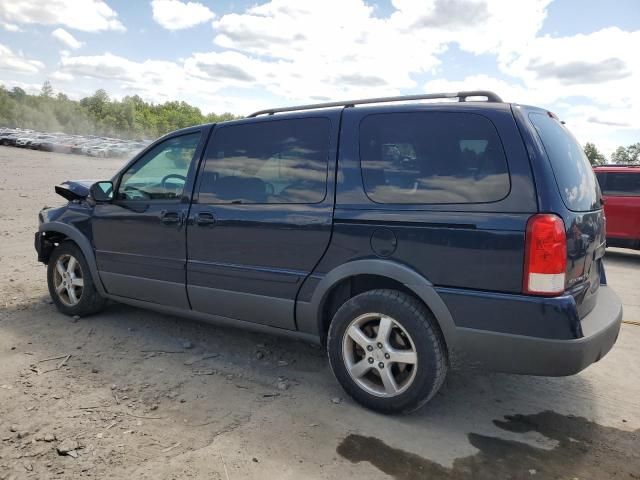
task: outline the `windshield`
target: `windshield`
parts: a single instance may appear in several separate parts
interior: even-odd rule
[[[567,208],[573,211],[588,211],[600,209],[600,192],[591,166],[580,145],[570,132],[555,118],[548,114],[538,113],[530,113],[529,118],[536,130],[542,142],[553,169],[557,185]]]

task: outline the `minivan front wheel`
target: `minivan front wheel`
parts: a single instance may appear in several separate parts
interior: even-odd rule
[[[103,308],[105,301],[98,293],[93,282],[86,259],[77,245],[69,241],[61,244],[54,249],[49,260],[47,271],[48,288],[52,299],[58,310],[65,314],[82,316],[95,313]]]
[[[335,375],[347,393],[364,406],[385,413],[408,412],[417,409],[433,397],[444,381],[448,364],[446,348],[435,319],[429,310],[415,298],[402,292],[384,289],[365,292],[350,299],[337,311],[330,326],[328,340],[329,359]]]

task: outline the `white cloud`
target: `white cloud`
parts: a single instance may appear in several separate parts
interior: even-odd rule
[[[499,0],[392,0],[393,13],[386,18],[376,17],[374,8],[363,0],[326,0],[322,2],[295,2],[291,0],[273,0],[238,13],[225,15],[213,23],[215,34],[214,42],[220,47],[242,53],[252,65],[242,60],[243,71],[266,70],[269,76],[257,77],[272,93],[294,100],[395,94],[418,87],[415,78],[426,73],[433,73],[445,63],[447,48],[455,43],[462,50],[476,54],[492,53],[507,61],[530,40],[540,28],[546,15],[546,7],[550,0],[533,0],[518,2]]]
[[[28,59],[19,53],[15,53],[7,46],[0,44],[0,70],[23,74],[30,74],[37,73],[44,68],[44,64],[38,60]]]
[[[149,60],[137,62],[110,53],[94,56],[67,56],[60,59],[59,74],[73,76],[77,83],[84,79],[97,80],[97,87],[106,88],[114,98],[137,94],[146,99],[158,102],[185,100],[207,112],[222,112],[229,111],[239,114],[246,114],[257,109],[268,107],[264,100],[264,94],[255,99],[240,95],[221,94],[221,90],[233,84],[233,79],[224,76],[216,80],[209,78],[206,73],[197,71],[205,65],[222,68],[227,60],[235,58],[232,51],[218,57],[213,57],[209,54],[195,55],[181,62],[176,62]],[[237,81],[236,85],[241,85],[243,81]]]
[[[118,19],[117,13],[102,0],[12,0],[0,0],[0,19],[15,24],[63,25],[78,30],[92,32],[108,30],[125,31],[124,27]]]
[[[9,32],[18,32],[22,31],[19,26],[11,23],[0,22],[0,27]]]
[[[458,81],[453,81],[443,78],[427,82],[424,88],[428,91],[454,91],[480,88],[494,90],[506,101],[536,105],[554,111],[562,118],[581,143],[593,141],[608,155],[615,149],[616,143],[612,138],[619,138],[622,133],[640,130],[640,95],[636,87],[640,84],[640,58],[637,54],[637,47],[640,43],[640,31],[629,32],[614,28],[607,28],[593,33],[562,37],[547,36],[532,38],[523,50],[500,64],[501,70],[508,75],[506,81],[485,75],[472,75]]]
[[[136,93],[155,101],[183,99],[207,109],[246,113],[262,107],[303,102],[408,93],[478,89],[492,89],[507,101],[537,105],[558,112],[582,142],[592,140],[607,151],[617,133],[633,131],[640,117],[640,100],[635,90],[640,82],[640,58],[635,51],[640,43],[640,31],[628,32],[613,27],[588,34],[561,37],[539,36],[551,0],[391,0],[392,13],[384,17],[365,0],[325,0],[316,3],[296,0],[273,0],[213,20],[215,51],[198,52],[174,61],[136,61],[110,54],[83,56],[62,55],[59,70],[61,74],[93,78],[115,95]],[[170,0],[152,1],[154,20],[172,30],[193,26],[214,16],[210,10],[199,3]],[[459,71],[450,67],[458,49],[470,58],[477,54],[479,66],[488,65],[492,75],[480,73],[451,81],[446,72]],[[427,74],[437,79],[425,82]]]
[[[170,30],[178,30],[192,27],[210,20],[216,16],[210,9],[198,2],[184,2],[177,0],[152,0],[151,4],[153,15],[153,19],[164,28]]]
[[[52,37],[54,38],[69,48],[76,49],[80,48],[83,44],[83,42],[78,41],[75,37],[65,30],[61,28],[58,28],[52,32]]]
[[[220,47],[237,51],[243,54],[230,63],[249,71],[263,72],[256,79],[273,93],[291,99],[301,100],[369,94],[386,94],[417,86],[410,73],[427,71],[438,64],[436,54],[443,50],[442,44],[436,41],[427,46],[424,39],[400,28],[395,21],[373,17],[373,8],[359,0],[326,0],[322,2],[293,2],[285,0],[274,0],[268,3],[251,8],[244,13],[226,15],[212,23],[216,32],[215,43]]]
[[[20,88],[29,94],[38,94],[41,92],[42,84],[30,83],[12,80],[8,80],[2,82],[5,88],[9,90],[16,88]]]
[[[73,80],[74,76],[68,73],[60,72],[61,71],[56,71],[49,75],[48,74],[49,79],[53,81],[67,82]]]
[[[619,105],[627,104],[631,101],[640,103],[636,87],[640,82],[640,57],[637,53],[637,47],[640,43],[640,30],[631,32],[613,28],[608,28],[596,32],[565,37],[542,36],[531,40],[521,54],[509,61],[501,64],[501,68],[505,73],[522,79],[529,86],[555,93],[557,97],[582,96],[590,98],[597,103]]]

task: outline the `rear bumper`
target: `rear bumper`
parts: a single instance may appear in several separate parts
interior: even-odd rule
[[[598,292],[598,300],[594,309],[581,320],[582,338],[566,339],[543,338],[468,328],[457,328],[457,347],[465,356],[493,370],[510,373],[547,376],[564,376],[576,374],[608,353],[617,339],[622,319],[622,304],[617,295],[607,286],[601,285]]]

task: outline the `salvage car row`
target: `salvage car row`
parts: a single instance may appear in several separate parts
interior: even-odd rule
[[[57,132],[53,133],[40,132],[28,129],[0,128],[0,145],[10,146],[62,153],[68,153],[81,154],[96,157],[124,157],[131,156],[149,144],[151,141],[141,140],[128,140],[90,135],[74,135]]]

